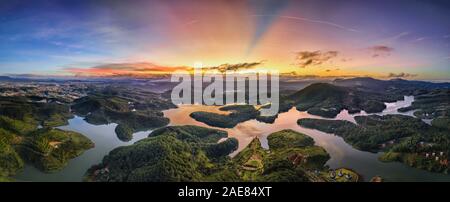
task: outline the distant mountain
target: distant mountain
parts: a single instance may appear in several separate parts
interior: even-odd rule
[[[0,76],[0,81],[6,82],[10,82],[17,81],[17,79],[7,76]]]
[[[343,87],[337,86],[331,84],[325,83],[314,83],[288,97],[296,103],[303,103],[303,105],[309,104],[313,104],[319,102],[340,102],[348,95],[348,90]]]
[[[379,80],[369,77],[357,77],[359,78],[343,79],[337,79],[332,82],[332,84],[340,86],[351,87],[355,88],[375,89],[386,88],[389,84],[389,82],[383,80]]]
[[[401,79],[384,80],[380,80],[368,77],[358,77],[360,78],[342,79],[337,79],[332,82],[332,84],[340,86],[355,88],[359,90],[368,91],[373,91],[377,92],[384,91],[389,92],[402,90],[400,91],[412,91],[420,89],[430,90],[431,89],[446,88],[450,88],[450,83],[446,82],[447,83],[436,83],[424,81],[407,80]]]

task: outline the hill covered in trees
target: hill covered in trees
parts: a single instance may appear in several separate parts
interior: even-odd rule
[[[218,141],[227,136],[227,132],[195,126],[171,126],[156,130],[146,138],[130,146],[117,148],[104,158],[101,164],[93,166],[86,174],[85,181],[220,181],[331,181],[328,177],[328,170],[325,164],[329,156],[323,148],[314,145],[313,139],[303,134],[290,130],[285,130],[271,134],[268,139],[270,150],[263,149],[257,139],[235,157],[231,159],[228,155],[238,148],[237,142],[234,138]]]
[[[290,130],[283,130],[275,133],[268,136],[269,150],[263,149],[258,139],[253,140],[250,145],[238,154],[233,160],[237,164],[240,175],[243,181],[279,182],[294,182],[317,181],[325,181],[329,180],[321,175],[324,173],[328,173],[328,169],[324,166],[329,157],[326,151],[322,148],[314,145],[314,140],[306,135]]]
[[[80,155],[84,151],[94,146],[92,142],[87,138],[79,133],[63,131],[58,129],[53,129],[53,127],[64,125],[73,117],[67,105],[55,103],[35,102],[26,97],[0,97],[0,177],[6,177],[14,175],[22,169],[25,162],[30,163],[39,169],[46,172],[52,172],[62,169],[70,159]]]
[[[450,132],[447,128],[431,126],[416,118],[402,115],[386,115],[384,116],[373,115],[369,116],[359,116],[355,117],[357,125],[348,121],[336,120],[302,119],[298,120],[298,124],[304,127],[320,130],[329,133],[333,133],[344,138],[344,140],[360,150],[375,152],[381,151],[385,153],[380,159],[384,161],[398,161],[403,162],[411,166],[431,171],[447,173],[450,167],[448,163],[450,151]]]
[[[13,119],[23,121],[33,125],[40,125],[44,127],[52,127],[59,126],[67,124],[69,119],[74,117],[71,113],[68,105],[61,104],[54,102],[46,103],[48,102],[36,102],[26,97],[0,97],[0,115]]]
[[[325,117],[332,118],[339,114],[343,109],[347,109],[351,113],[356,113],[362,110],[366,111],[368,113],[375,113],[380,112],[386,108],[384,102],[392,102],[403,99],[403,95],[392,95],[381,93],[357,90],[350,88],[338,86],[326,83],[315,83],[289,96],[289,98],[299,110],[306,111],[311,114]]]
[[[189,115],[196,120],[207,124],[207,125],[224,128],[233,128],[239,123],[252,119],[256,119],[259,115],[259,111],[253,106],[249,105],[230,105],[219,108],[219,110],[224,111],[230,111],[230,114],[220,114],[209,112],[194,112]]]
[[[431,119],[440,118],[440,120],[447,119],[447,121],[450,117],[450,89],[436,89],[432,90],[418,90],[414,92],[414,97],[415,99],[411,106],[399,109],[401,112],[415,110],[414,115],[420,118],[425,119]]]
[[[163,116],[162,110],[176,107],[168,100],[160,96],[162,95],[149,92],[142,92],[138,90],[132,90],[125,88],[117,88],[107,87],[103,89],[96,90],[85,97],[75,100],[71,108],[75,114],[85,117],[85,120],[90,123],[96,125],[112,123],[117,123],[118,125],[115,130],[116,133],[119,138],[124,141],[128,141],[132,139],[132,134],[141,131],[143,131],[167,125],[170,121]]]

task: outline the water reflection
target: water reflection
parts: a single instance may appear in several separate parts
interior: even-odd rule
[[[346,120],[351,122],[356,123],[355,119],[353,118],[356,116],[379,115],[381,116],[391,114],[400,114],[415,117],[413,114],[416,110],[413,110],[405,112],[399,112],[398,109],[410,106],[414,101],[414,96],[404,96],[404,100],[396,101],[398,102],[389,103],[385,103],[386,107],[382,112],[378,113],[367,113],[364,111],[362,111],[358,113],[353,114],[349,114],[347,110],[343,110],[333,119],[336,120]]]

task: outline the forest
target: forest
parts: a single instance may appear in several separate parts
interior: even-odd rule
[[[450,129],[443,127],[437,127],[433,125],[428,125],[418,118],[402,115],[387,115],[383,116],[373,115],[368,116],[359,116],[355,117],[357,125],[348,121],[336,120],[302,119],[298,120],[299,125],[307,128],[316,129],[328,133],[332,133],[341,137],[356,148],[364,151],[377,152],[384,152],[380,160],[387,161],[399,161],[411,166],[435,172],[440,172],[447,173],[449,168],[448,161],[448,157],[450,153]]]

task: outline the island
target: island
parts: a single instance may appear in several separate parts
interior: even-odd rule
[[[255,119],[259,116],[259,112],[254,106],[250,105],[228,105],[220,108],[219,110],[224,111],[229,111],[229,114],[220,114],[209,112],[202,112],[204,111],[190,113],[190,116],[197,121],[202,122],[210,126],[225,128],[232,128],[236,126],[236,125],[240,123],[248,120]]]

